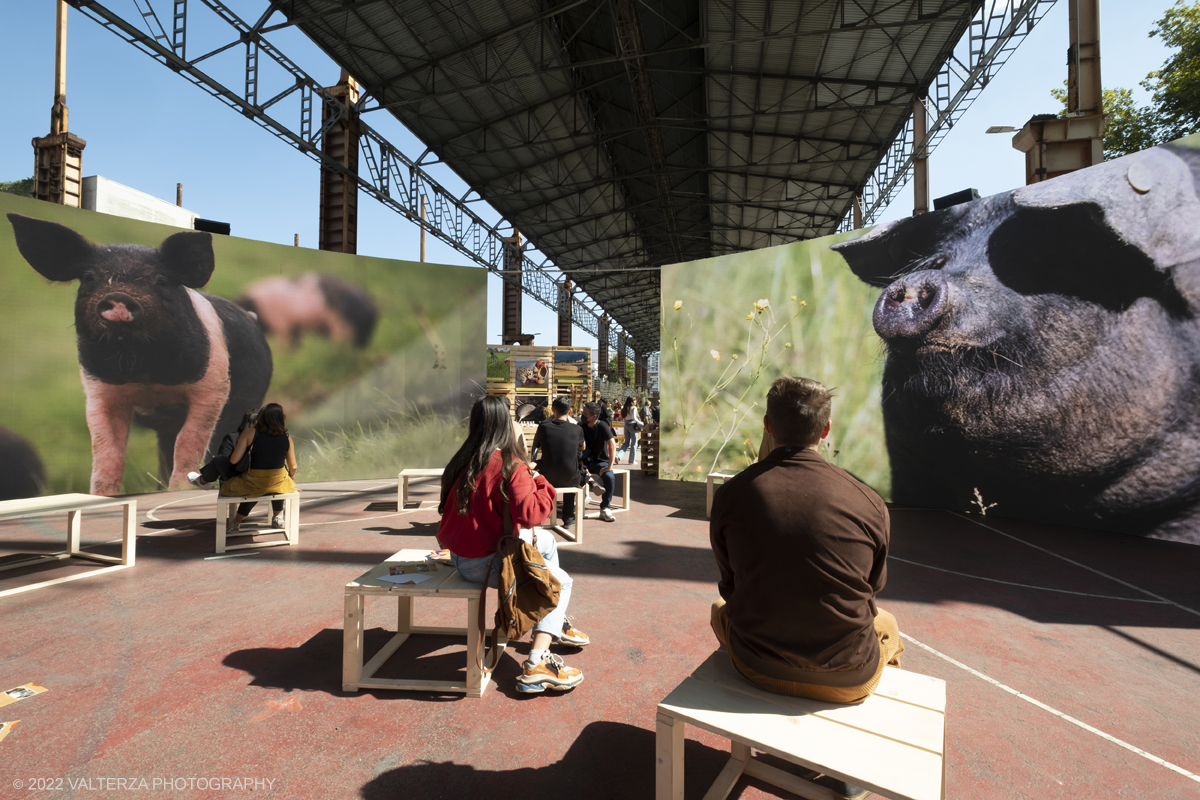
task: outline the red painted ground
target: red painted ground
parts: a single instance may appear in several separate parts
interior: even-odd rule
[[[138,796],[324,798],[650,798],[653,794],[653,722],[656,703],[716,647],[707,623],[716,574],[708,547],[703,486],[634,479],[635,508],[612,524],[588,521],[584,547],[563,549],[563,564],[576,578],[571,613],[594,640],[588,649],[563,654],[587,675],[582,687],[565,696],[519,696],[511,689],[518,662],[510,654],[501,664],[498,687],[480,700],[383,691],[341,692],[342,586],[383,558],[404,547],[434,547],[435,511],[395,512],[395,482],[307,486],[299,547],[266,549],[249,556],[213,560],[213,495],[196,491],[139,497],[138,564],[133,568],[0,599],[0,689],[36,681],[50,690],[0,709],[0,721],[22,720],[0,746],[0,798],[39,796],[15,783],[61,786],[60,797],[130,797],[117,780],[147,782]],[[1198,798],[1200,783],[1159,762],[1200,774],[1200,548],[1005,520],[895,509],[890,583],[882,598],[908,636],[1012,689],[1146,753],[1139,754],[1027,701],[910,642],[904,667],[949,681],[948,790],[952,798]],[[463,644],[448,638],[403,645],[384,674],[447,678],[464,667]],[[0,554],[62,549],[62,519],[45,518],[0,523]],[[689,728],[687,794],[698,800],[723,764],[727,744]],[[0,590],[91,568],[84,561],[0,573]],[[384,642],[395,611],[383,599],[367,601],[368,649]],[[465,603],[418,600],[418,620],[460,625]],[[115,512],[84,515],[84,541],[101,543],[119,536]],[[774,789],[743,780],[733,797],[788,797]],[[200,790],[209,779],[228,779],[230,789]]]

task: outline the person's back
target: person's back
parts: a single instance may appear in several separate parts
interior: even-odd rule
[[[578,488],[581,484],[579,468],[580,451],[584,443],[584,433],[582,428],[569,419],[570,403],[566,398],[558,397],[552,403],[553,418],[540,424],[534,436],[532,447],[537,456],[537,469],[554,488]],[[569,527],[575,523],[575,494],[570,494],[563,497],[563,524]]]
[[[731,626],[730,650],[757,673],[780,680],[853,687],[870,679],[878,667],[878,641],[874,633],[875,595],[885,584],[889,524],[886,506],[876,493],[808,448],[778,448],[765,459],[725,482],[714,501],[710,530],[722,577],[719,588]]]

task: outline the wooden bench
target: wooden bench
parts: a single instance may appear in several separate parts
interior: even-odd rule
[[[716,488],[715,481],[720,481],[723,483],[730,478],[734,477],[734,473],[714,472],[716,473],[709,473],[707,477],[706,506],[706,518],[710,518],[713,501]]]
[[[724,800],[743,773],[811,800],[832,800],[833,794],[828,788],[753,758],[752,748],[896,800],[945,800],[945,682],[940,680],[887,666],[875,694],[859,705],[841,705],[769,693],[753,686],[736,673],[725,650],[718,650],[658,705],[657,721],[656,800],[682,800],[684,793],[684,724],[690,724],[731,740],[731,758],[705,796],[705,800]]]
[[[425,478],[436,477],[440,479],[445,468],[427,469],[404,469],[398,473],[398,498],[397,511],[403,511],[408,506],[409,502],[408,498],[409,482],[411,478]],[[419,502],[412,505],[419,506]]]
[[[552,529],[568,540],[567,542],[560,542],[559,546],[577,545],[582,544],[583,534],[583,522],[587,497],[587,493],[584,487],[574,487],[556,488],[556,508],[553,514],[558,515],[557,503],[562,501],[564,494],[575,494],[575,513],[573,530],[560,525],[550,525]],[[556,520],[557,516],[552,521]]]
[[[297,545],[299,540],[299,493],[287,493],[254,497],[242,497],[218,495],[218,507],[216,525],[216,553],[221,554],[231,550]],[[229,516],[229,506],[251,501],[262,502],[282,499],[285,503],[284,512],[284,527],[258,526],[233,533],[227,533],[226,527]],[[227,537],[253,536],[268,533],[284,533],[286,539],[266,542],[252,542],[234,545],[227,545]],[[271,520],[273,513],[268,502],[267,511],[267,519]]]
[[[1,597],[130,567],[135,564],[136,537],[135,530],[137,513],[135,500],[75,493],[71,494],[0,501],[0,520],[65,512],[67,516],[67,551],[47,554],[20,554],[0,559],[0,570],[29,566],[45,561],[77,557],[112,565],[105,568],[58,578],[0,592]],[[122,556],[118,557],[90,553],[80,550],[81,518],[82,511],[117,506],[123,506]]]
[[[483,674],[475,660],[475,652],[479,635],[477,617],[481,584],[466,581],[448,564],[436,564],[436,572],[430,573],[431,577],[418,584],[403,585],[382,581],[379,577],[389,574],[389,567],[430,563],[425,558],[431,551],[410,549],[400,551],[345,586],[344,608],[343,691],[352,692],[365,688],[443,692],[461,692],[470,697],[482,697],[492,676]],[[375,674],[408,637],[421,634],[467,636],[466,681],[376,678]],[[397,632],[364,666],[363,657],[365,600],[367,596],[396,598],[398,607]],[[414,604],[417,597],[465,599],[467,603],[465,628],[418,626],[414,624]],[[485,663],[490,663],[490,651],[485,653]],[[507,642],[501,641],[498,646],[504,648]]]
[[[627,468],[613,468],[612,472],[623,479],[622,493],[619,495],[614,491],[613,501],[614,505],[609,509],[613,514],[630,510],[631,504],[630,474],[632,469]],[[599,511],[585,515],[587,519],[599,519]],[[585,493],[585,497],[589,502],[599,503],[600,501]],[[599,485],[603,486],[599,476],[593,475]]]

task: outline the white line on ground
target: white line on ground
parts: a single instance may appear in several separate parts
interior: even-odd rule
[[[946,511],[951,515],[959,517],[1001,535],[1072,564],[1125,586],[1155,598],[1163,603],[1171,605],[1193,615],[1200,616],[1200,612],[1123,580],[1032,543],[959,513]]]
[[[1180,774],[1196,782],[1200,782],[1200,776],[1145,751],[1083,722],[996,680],[985,674],[901,632],[902,638],[911,643],[987,682],[1068,722],[1145,758]]]
[[[1161,599],[1153,599],[1133,598],[1093,594],[1013,582],[964,573],[904,559],[888,554],[888,561],[895,561],[941,572],[978,580],[1017,587],[1102,599],[1157,604],[1169,604],[1169,602]]]
[[[216,560],[247,556],[253,556],[261,554],[260,552],[250,552],[248,553],[224,554],[204,558],[203,560]]]

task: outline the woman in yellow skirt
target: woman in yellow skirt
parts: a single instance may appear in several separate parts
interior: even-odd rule
[[[241,433],[230,457],[231,464],[238,464],[243,457],[250,457],[249,471],[223,482],[220,488],[220,495],[256,497],[268,494],[283,494],[297,492],[294,478],[297,468],[294,444],[287,431],[285,414],[278,403],[270,403],[262,408],[254,425]],[[227,533],[240,532],[240,525],[257,501],[248,501],[239,505],[235,517],[228,522]],[[284,501],[276,500],[272,502],[272,526],[278,528],[284,527],[283,513]]]

